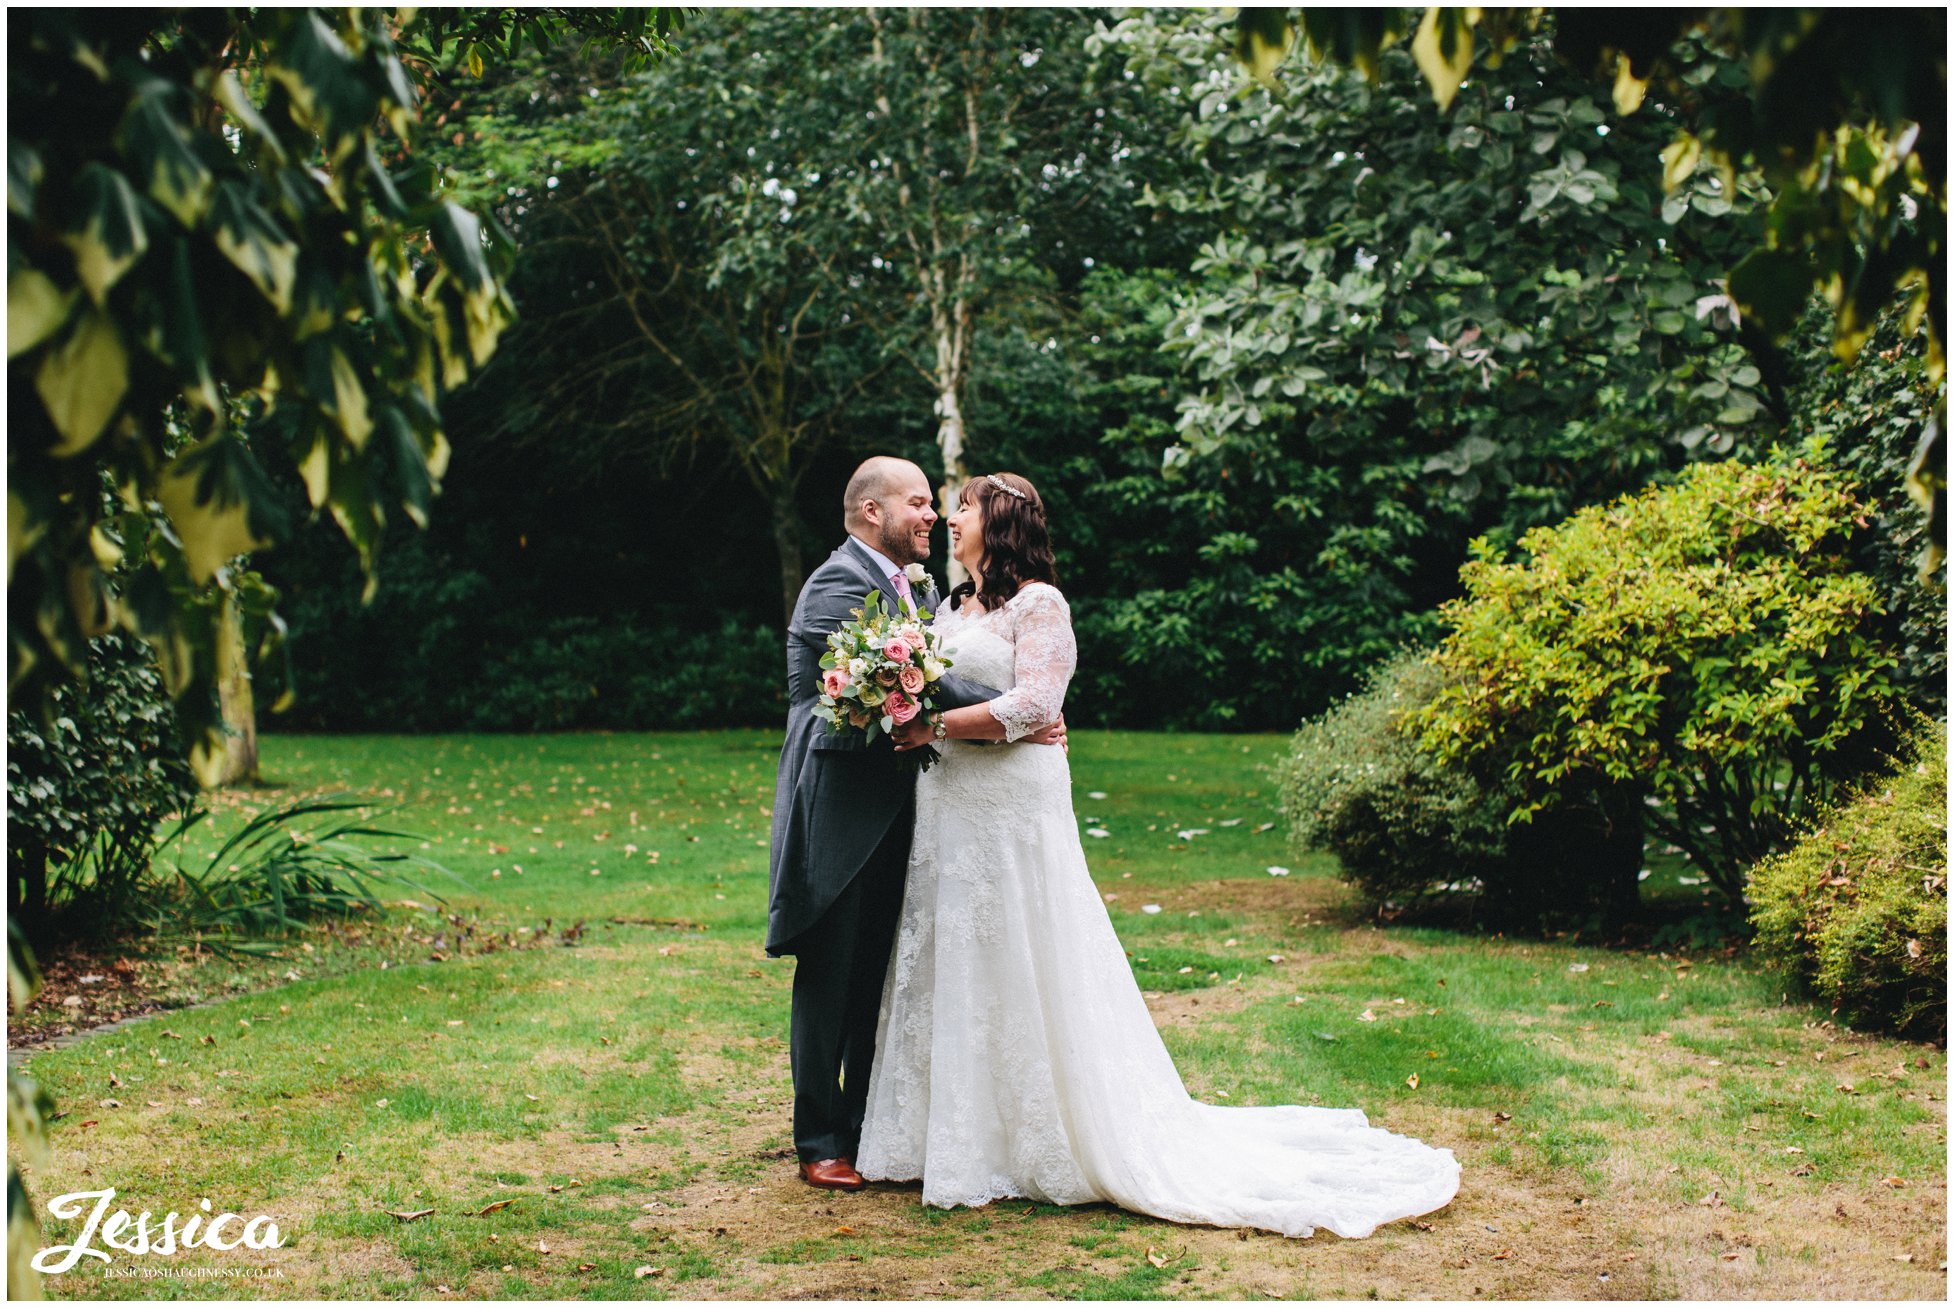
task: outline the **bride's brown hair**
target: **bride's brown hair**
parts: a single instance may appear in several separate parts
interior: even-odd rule
[[[958,492],[961,505],[977,504],[983,517],[980,568],[984,589],[978,593],[973,581],[966,581],[950,593],[952,608],[960,608],[963,599],[975,593],[987,611],[1000,607],[1028,583],[1039,582],[1056,585],[1055,563],[1042,500],[1029,480],[1007,472],[969,479]]]

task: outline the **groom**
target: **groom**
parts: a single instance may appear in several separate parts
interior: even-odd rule
[[[852,1165],[865,1111],[882,988],[899,917],[914,817],[915,764],[897,757],[886,740],[867,746],[855,735],[831,735],[810,710],[818,700],[826,641],[876,589],[891,613],[908,600],[934,610],[931,582],[912,582],[909,566],[925,559],[936,518],[930,484],[920,467],[905,460],[877,456],[860,465],[843,496],[848,539],[807,579],[786,633],[789,713],[774,799],[767,953],[797,956],[790,1028],[795,1144],[802,1180],[821,1189],[858,1190],[865,1184]],[[945,675],[936,690],[940,707],[961,707],[997,697],[995,690]],[[1025,740],[1041,744],[1063,743],[1063,720]]]

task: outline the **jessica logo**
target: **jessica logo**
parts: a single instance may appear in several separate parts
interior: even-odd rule
[[[179,1225],[179,1215],[172,1210],[161,1219],[160,1229],[152,1231],[152,1216],[146,1209],[134,1218],[125,1210],[107,1211],[116,1194],[114,1188],[60,1195],[48,1204],[53,1217],[69,1220],[82,1216],[88,1200],[96,1201],[76,1242],[41,1249],[31,1261],[35,1270],[49,1275],[70,1271],[84,1255],[112,1263],[112,1255],[92,1246],[97,1234],[107,1247],[136,1255],[155,1254],[167,1256],[197,1247],[220,1251],[243,1247],[265,1251],[283,1246],[277,1226],[269,1217],[261,1215],[246,1221],[240,1215],[226,1212],[213,1215],[209,1199],[200,1201],[201,1214],[193,1214]],[[227,1239],[220,1233],[234,1224],[242,1225],[238,1235]]]

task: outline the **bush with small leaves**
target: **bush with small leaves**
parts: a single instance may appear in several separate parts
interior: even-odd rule
[[[1748,884],[1758,949],[1853,1024],[1888,1029],[1917,1039],[1942,1040],[1946,1032],[1947,918],[1946,725],[1922,720],[1908,740],[1895,770],[1825,815],[1795,847],[1754,867]]]
[[[1694,467],[1676,483],[1582,511],[1555,527],[1526,534],[1518,561],[1503,562],[1483,542],[1460,575],[1466,593],[1441,611],[1452,631],[1435,656],[1447,682],[1409,721],[1424,745],[1441,759],[1508,782],[1524,797],[1510,817],[1519,823],[1588,795],[1624,821],[1644,807],[1650,829],[1678,848],[1732,901],[1741,894],[1745,869],[1783,844],[1798,818],[1815,810],[1876,759],[1897,701],[1892,656],[1877,631],[1880,587],[1854,564],[1854,545],[1868,526],[1867,511],[1846,475],[1797,460],[1750,467],[1735,462]]]
[[[1375,901],[1407,900],[1447,888],[1472,890],[1474,881],[1493,882],[1506,852],[1506,818],[1512,799],[1486,790],[1464,769],[1442,767],[1395,727],[1407,710],[1430,703],[1444,677],[1424,652],[1403,652],[1376,668],[1367,688],[1302,726],[1279,770],[1281,807],[1298,850],[1327,852],[1337,857],[1345,875]]]

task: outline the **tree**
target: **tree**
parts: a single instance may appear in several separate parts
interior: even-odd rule
[[[845,419],[850,403],[890,365],[855,344],[865,333],[837,267],[864,262],[835,189],[802,179],[821,168],[824,128],[812,114],[782,114],[778,92],[804,69],[828,67],[820,23],[799,15],[729,14],[699,32],[689,56],[623,82],[539,60],[496,82],[458,86],[453,113],[481,138],[446,154],[497,185],[496,208],[528,251],[518,292],[527,317],[508,356],[489,370],[467,402],[483,438],[522,448],[576,449],[569,462],[598,478],[625,462],[672,472],[725,461],[737,469],[766,506],[784,613],[790,611],[803,575],[796,495],[802,476]],[[790,19],[806,30],[790,40],[777,29]]]
[[[766,507],[779,560],[783,609],[790,609],[801,580],[797,488],[829,450],[862,443],[861,415],[932,403],[967,449],[972,371],[984,331],[1063,312],[1057,304],[1097,248],[1131,249],[1148,224],[1134,215],[1122,136],[1141,97],[1116,92],[1102,116],[1085,90],[1085,54],[1076,18],[1053,13],[876,16],[828,11],[754,11],[720,13],[694,29],[690,55],[621,84],[538,65],[507,85],[459,88],[454,113],[483,138],[459,147],[473,173],[498,177],[497,212],[524,243],[528,268],[516,290],[527,324],[472,397],[491,439],[559,449],[574,434],[594,475],[623,461],[676,469],[724,460],[740,470]],[[522,183],[529,174],[553,178],[554,188]]]
[[[294,514],[271,490],[261,457],[289,459],[302,469],[310,508],[328,511],[369,562],[388,504],[424,516],[448,456],[436,406],[441,392],[487,358],[509,316],[500,274],[507,252],[402,154],[416,100],[383,11],[354,11],[333,22],[310,10],[107,11],[64,9],[10,16],[9,285],[10,691],[17,703],[42,703],[53,684],[81,674],[89,637],[116,627],[144,636],[156,652],[201,776],[221,768],[220,724],[211,696],[224,608],[247,600],[231,560],[288,533]],[[233,417],[233,397],[245,397],[263,435],[249,441]],[[119,558],[130,561],[127,584],[111,591],[105,574]]]
[[[1928,333],[1931,377],[1937,388],[1945,382],[1946,14],[1943,8],[1859,9],[1591,9],[1535,10],[1430,7],[1341,10],[1241,9],[1237,21],[1237,51],[1259,78],[1271,79],[1299,34],[1315,56],[1375,71],[1382,51],[1415,32],[1410,47],[1443,113],[1476,67],[1489,73],[1530,32],[1551,33],[1551,48],[1576,72],[1602,75],[1622,116],[1635,115],[1653,86],[1663,98],[1688,93],[1694,60],[1677,54],[1707,44],[1740,57],[1746,85],[1679,129],[1664,151],[1666,185],[1686,186],[1706,162],[1734,189],[1739,168],[1759,168],[1773,195],[1762,241],[1730,269],[1730,292],[1743,312],[1779,339],[1793,330],[1815,288],[1836,310],[1834,345],[1841,359],[1854,359],[1897,290],[1906,292],[1909,324]],[[1921,571],[1938,570],[1945,546],[1945,395],[1924,419],[1907,486],[1929,512],[1931,541]]]
[[[369,581],[389,508],[423,522],[450,455],[438,410],[442,395],[488,359],[512,312],[503,284],[512,250],[443,193],[442,179],[410,153],[419,93],[409,65],[425,75],[450,53],[471,59],[584,30],[655,54],[676,21],[667,11],[422,11],[44,9],[9,16],[9,494],[10,699],[43,709],[54,685],[83,676],[89,638],[115,628],[145,637],[157,655],[196,769],[208,783],[224,771],[223,720],[212,688],[223,680],[239,706],[243,665],[276,647],[275,597],[235,561],[291,533],[298,508],[275,490],[270,470],[297,468],[311,515],[327,511],[359,553]]]
[[[1436,639],[1430,610],[1454,593],[1470,539],[1488,533],[1501,543],[1703,458],[1756,449],[1773,439],[1785,412],[1782,363],[1763,336],[1742,331],[1716,278],[1758,209],[1754,191],[1722,192],[1708,177],[1665,199],[1657,154],[1671,128],[1658,115],[1610,128],[1588,85],[1539,50],[1523,50],[1461,95],[1443,122],[1409,98],[1421,77],[1408,53],[1386,52],[1376,88],[1340,65],[1315,65],[1275,90],[1239,84],[1225,17],[1191,14],[1132,16],[1098,38],[1181,123],[1158,148],[1192,161],[1144,199],[1179,222],[1205,221],[1211,236],[1187,275],[1156,283],[1101,275],[1109,300],[1088,321],[1106,435],[1089,503],[1126,528],[1105,544],[1113,580],[1080,615],[1082,641],[1121,654],[1130,698],[1149,704],[1171,698],[1195,725],[1286,721],[1319,711],[1401,644]]]

